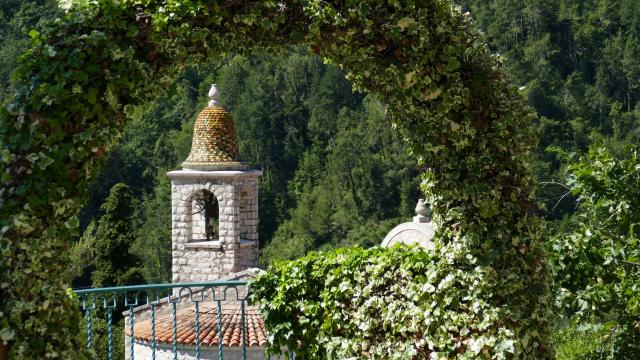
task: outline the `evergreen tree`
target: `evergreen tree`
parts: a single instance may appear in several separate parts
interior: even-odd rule
[[[91,264],[95,269],[92,274],[92,287],[98,287],[132,285],[141,283],[143,280],[139,266],[140,259],[129,251],[135,239],[134,234],[132,194],[127,184],[118,183],[111,190],[109,196],[100,208],[103,213],[99,220],[94,233],[90,235],[92,259]]]
[[[172,236],[171,231],[171,188],[169,180],[164,172],[160,172],[156,178],[157,183],[153,193],[144,196],[136,213],[135,241],[130,251],[141,260],[141,269],[147,283],[166,283],[171,282],[171,260],[172,256],[171,249]]]
[[[549,147],[558,147],[568,151],[586,151],[591,143],[605,143],[611,148],[620,151],[629,143],[637,143],[640,139],[640,122],[636,113],[640,98],[638,92],[638,37],[640,33],[640,11],[636,0],[564,0],[560,1],[534,0],[529,2],[464,0],[460,3],[470,10],[488,36],[490,46],[503,57],[515,83],[520,86],[539,115],[538,129],[539,145],[536,154],[536,172],[539,179],[547,183],[560,180],[563,161],[555,156],[556,152],[546,152]],[[558,219],[575,211],[571,197],[563,197],[563,189],[553,186],[543,186],[538,196],[548,219]]]

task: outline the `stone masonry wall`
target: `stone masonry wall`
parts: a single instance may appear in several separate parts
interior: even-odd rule
[[[253,240],[258,241],[258,191],[257,178],[252,179],[248,179],[244,182],[240,197],[240,233],[241,239]]]
[[[257,265],[258,251],[258,192],[257,179],[261,172],[257,171],[204,171],[182,170],[168,173],[172,181],[172,264],[173,282],[186,282],[215,280]],[[194,239],[192,232],[193,200],[202,189],[213,193],[219,203],[219,237],[213,241],[203,241],[198,233]]]
[[[147,342],[134,341],[134,359],[153,359],[152,345]],[[155,359],[160,360],[174,360],[172,345],[168,344],[156,344],[156,350]],[[195,346],[179,345],[177,349],[177,360],[192,360],[196,359],[196,355]],[[205,345],[201,345],[199,360],[214,360],[218,359],[218,348]],[[223,358],[226,360],[242,360],[243,356],[241,347],[223,347]],[[268,358],[264,354],[265,349],[262,347],[247,347],[246,360],[264,360]],[[284,360],[289,357],[282,355],[272,355],[269,359],[276,360]],[[130,359],[130,350],[128,340],[126,336],[127,344],[125,350],[125,359]]]

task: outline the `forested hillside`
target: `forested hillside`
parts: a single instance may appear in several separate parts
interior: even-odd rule
[[[537,127],[539,136],[536,170],[540,181],[558,180],[561,163],[552,152],[545,151],[552,146],[570,151],[577,150],[583,152],[593,143],[602,143],[619,152],[628,144],[637,143],[640,136],[640,60],[640,7],[636,0],[551,0],[513,1],[504,0],[486,1],[465,0],[461,2],[473,15],[487,36],[492,49],[503,58],[511,74],[514,83],[521,87],[539,116]],[[570,196],[558,204],[565,189],[551,185],[542,187],[539,200],[546,205],[547,215],[555,219],[575,208]]]
[[[292,49],[282,56],[229,57],[223,63],[195,65],[184,70],[165,95],[141,107],[129,109],[129,116],[134,120],[107,162],[107,166],[93,187],[90,200],[80,219],[85,227],[100,217],[99,209],[113,185],[121,182],[129,185],[135,195],[136,251],[154,264],[145,264],[148,281],[168,280],[170,232],[169,182],[164,173],[176,167],[189,153],[192,122],[197,112],[204,106],[206,89],[213,82],[220,84],[224,104],[231,109],[237,124],[242,158],[265,171],[260,185],[261,235],[264,262],[279,257],[294,258],[310,250],[352,244],[373,245],[395,224],[410,216],[419,192],[418,168],[407,152],[398,133],[392,130],[383,105],[376,100],[353,92],[342,71],[309,54],[305,49]],[[555,181],[562,182],[562,163],[548,147],[584,152],[591,143],[604,143],[618,153],[627,144],[637,142],[640,132],[640,61],[640,7],[632,0],[611,1],[537,0],[526,2],[465,0],[460,3],[472,13],[487,36],[490,45],[504,60],[514,81],[526,94],[539,116],[537,125],[539,136],[536,169],[541,185],[539,200],[547,217],[554,220],[574,211],[574,200]],[[0,4],[0,96],[5,97],[11,90],[10,74],[15,62],[28,44],[28,33],[41,18],[54,17],[56,9],[53,1],[5,1]]]
[[[467,0],[462,2],[483,29],[493,50],[504,58],[513,80],[523,91],[538,115],[537,129],[539,141],[537,148],[535,170],[540,183],[538,200],[549,223],[547,236],[556,278],[556,301],[563,319],[556,335],[557,358],[630,359],[638,356],[640,314],[638,289],[640,262],[638,219],[640,212],[637,190],[640,185],[640,164],[637,153],[640,134],[640,9],[636,0],[587,0],[479,1]]]

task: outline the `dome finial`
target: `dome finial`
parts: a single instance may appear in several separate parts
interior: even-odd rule
[[[421,223],[430,222],[431,220],[431,211],[429,203],[428,203],[423,199],[419,199],[416,208],[415,207],[416,216],[414,216],[414,222]]]
[[[208,106],[211,107],[215,106],[217,102],[219,99],[219,92],[216,86],[216,84],[212,84],[212,85],[208,93],[208,96],[210,99]]]

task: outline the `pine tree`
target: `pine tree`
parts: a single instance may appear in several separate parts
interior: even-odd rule
[[[134,233],[132,195],[128,186],[119,182],[112,188],[108,197],[100,208],[103,214],[99,220],[95,233],[91,234],[92,253],[93,257],[91,264],[95,267],[92,277],[92,286],[99,287],[129,285],[139,284],[143,282],[138,257],[132,254],[129,250],[135,239]]]

